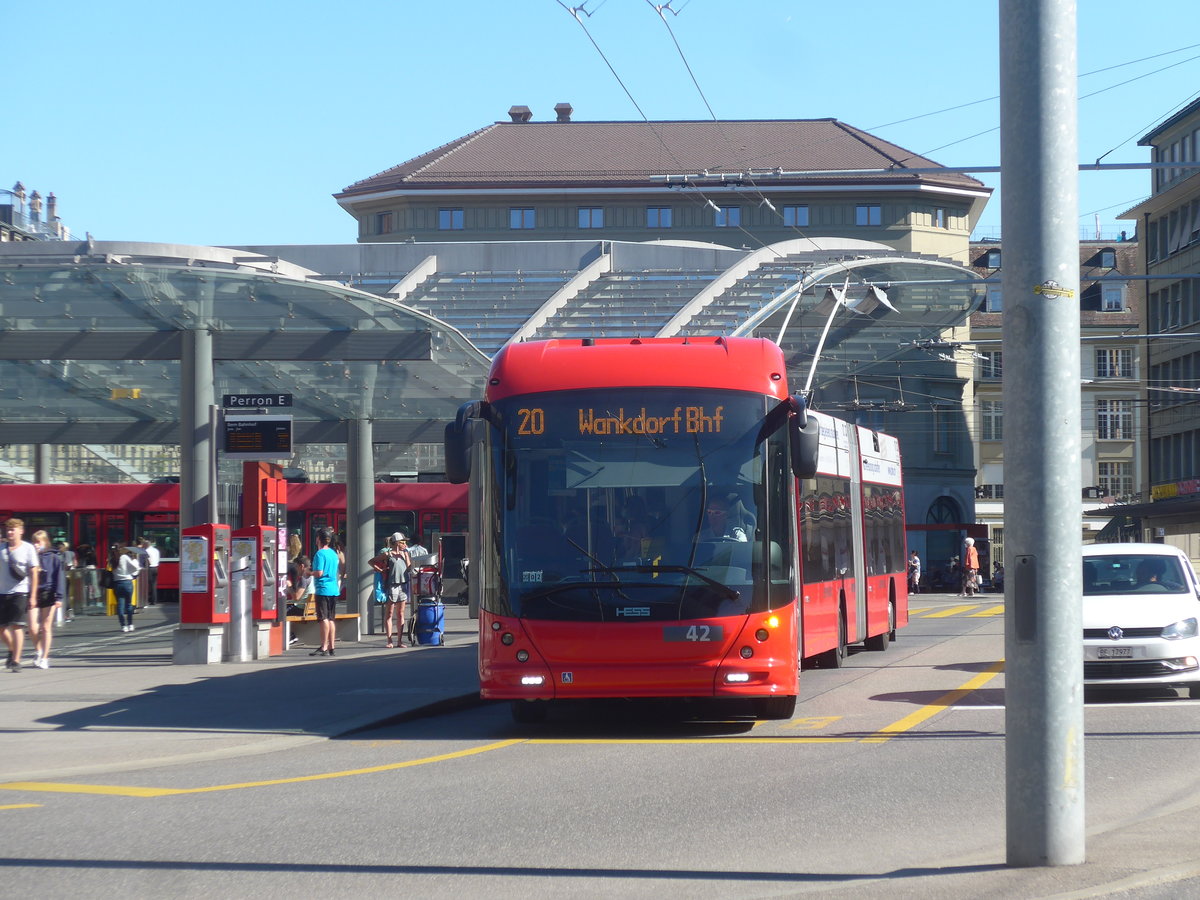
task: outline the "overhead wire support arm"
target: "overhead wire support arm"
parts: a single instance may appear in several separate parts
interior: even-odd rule
[[[802,394],[806,402],[809,402],[812,384],[814,380],[816,368],[820,360],[824,345],[836,314],[839,309],[846,305],[846,294],[849,287],[849,279],[847,278],[840,292],[834,287],[827,288],[826,300],[832,299],[833,304],[826,321],[816,348]]]

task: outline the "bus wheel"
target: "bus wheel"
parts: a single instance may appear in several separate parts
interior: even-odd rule
[[[888,610],[888,625],[887,630],[878,635],[870,637],[865,641],[865,646],[867,650],[874,651],[883,651],[887,649],[892,634],[895,628],[895,610],[894,605],[889,601]]]
[[[794,715],[797,699],[796,695],[777,695],[768,697],[758,698],[755,702],[755,713],[757,718],[765,720],[784,720],[791,719]]]
[[[511,714],[514,721],[519,724],[537,724],[545,721],[548,710],[548,702],[543,700],[514,700],[511,704]]]
[[[818,657],[820,667],[836,669],[842,667],[846,654],[846,626],[844,610],[839,608],[838,625],[838,645],[834,648],[823,653]]]

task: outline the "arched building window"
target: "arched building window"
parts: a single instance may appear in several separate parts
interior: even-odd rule
[[[952,557],[959,553],[959,540],[963,517],[961,505],[953,498],[941,495],[933,501],[926,514],[926,524],[937,526],[953,526],[933,529],[926,532],[926,552],[925,567],[928,573],[927,582],[933,590],[940,574],[944,584],[950,584],[950,569]]]

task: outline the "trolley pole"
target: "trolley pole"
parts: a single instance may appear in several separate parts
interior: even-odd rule
[[[1005,0],[1000,5],[1001,165],[1002,178],[1005,513],[1009,564],[1005,590],[1007,863],[1011,866],[1058,866],[1084,863],[1084,735],[1082,698],[1080,374],[1075,0]]]

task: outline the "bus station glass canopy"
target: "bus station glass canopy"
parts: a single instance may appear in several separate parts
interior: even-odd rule
[[[39,242],[0,244],[0,441],[7,443],[179,443],[180,357],[185,332],[206,329],[213,335],[213,390],[218,404],[223,394],[291,394],[294,443],[345,441],[347,420],[371,419],[376,441],[436,442],[462,402],[481,393],[489,361],[462,333],[435,318],[376,295],[324,281],[309,271],[273,257],[222,248],[89,241],[80,243]]]

